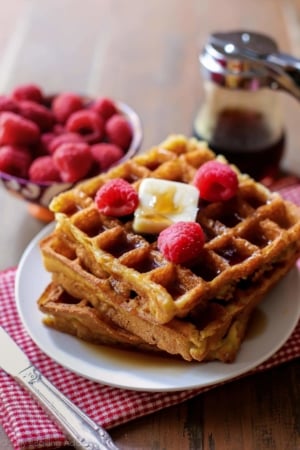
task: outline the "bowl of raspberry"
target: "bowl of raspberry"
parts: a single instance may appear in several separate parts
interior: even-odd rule
[[[48,207],[53,197],[82,180],[108,170],[112,166],[132,157],[138,152],[142,141],[142,128],[140,118],[134,110],[126,104],[106,96],[88,97],[72,92],[63,92],[53,95],[46,95],[42,88],[35,84],[26,84],[15,87],[8,95],[0,95],[0,182],[9,192],[28,202],[28,207],[31,214],[39,219],[47,222],[54,218]]]

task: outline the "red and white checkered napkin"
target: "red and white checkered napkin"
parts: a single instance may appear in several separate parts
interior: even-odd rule
[[[194,390],[166,393],[137,392],[105,386],[85,379],[65,369],[53,361],[40,351],[27,334],[22,325],[17,313],[14,298],[15,269],[9,269],[0,273],[0,323],[27,354],[29,358],[54,385],[94,420],[105,427],[109,428],[133,419],[184,401],[212,388],[212,386]],[[61,431],[48,417],[27,392],[23,389],[9,376],[0,370],[0,420],[16,450],[59,447],[68,443]],[[292,335],[286,343],[275,355],[255,369],[251,373],[265,370],[296,358],[300,356],[300,322]],[[296,203],[300,203],[300,186],[296,188],[283,188],[282,194]]]

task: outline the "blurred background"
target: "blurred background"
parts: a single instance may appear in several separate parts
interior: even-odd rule
[[[48,91],[72,90],[92,94],[106,94],[129,103],[140,113],[145,127],[144,148],[162,139],[170,132],[190,132],[193,118],[202,98],[202,83],[197,55],[211,32],[241,29],[263,32],[276,39],[281,50],[300,56],[300,29],[299,24],[300,0],[271,0],[249,1],[231,0],[221,4],[218,0],[171,0],[142,2],[137,0],[13,0],[2,0],[0,24],[0,92],[7,92],[18,83],[35,82],[42,85]],[[287,99],[288,107],[300,112],[292,99]]]

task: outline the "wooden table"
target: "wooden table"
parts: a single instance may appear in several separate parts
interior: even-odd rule
[[[300,2],[296,0],[228,0],[224,3],[214,0],[154,0],[148,1],[92,0],[11,0],[2,4],[0,22],[0,92],[7,92],[18,83],[35,81],[49,91],[73,90],[93,94],[106,94],[129,103],[140,113],[144,127],[144,149],[163,140],[170,132],[190,134],[194,116],[203,98],[202,84],[198,64],[198,53],[210,32],[218,30],[246,29],[264,32],[275,38],[283,50],[300,57]],[[268,450],[295,450],[300,447],[300,366],[298,360],[273,370],[219,387],[179,406],[175,406],[112,430],[111,434],[121,449]],[[16,265],[26,245],[44,225],[28,215],[26,205],[0,189],[1,219],[0,254],[0,269]],[[300,172],[299,130],[300,108],[296,101],[286,95],[282,95],[288,138],[287,149],[283,165],[286,169]],[[10,450],[11,446],[1,429],[0,434],[0,448]]]

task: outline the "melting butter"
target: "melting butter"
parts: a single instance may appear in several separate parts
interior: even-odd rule
[[[158,233],[173,223],[180,221],[195,221],[198,209],[199,192],[196,187],[188,184],[173,181],[150,178],[146,178],[140,183],[138,195],[139,195],[139,205],[134,216],[133,227],[136,232],[141,233]]]

